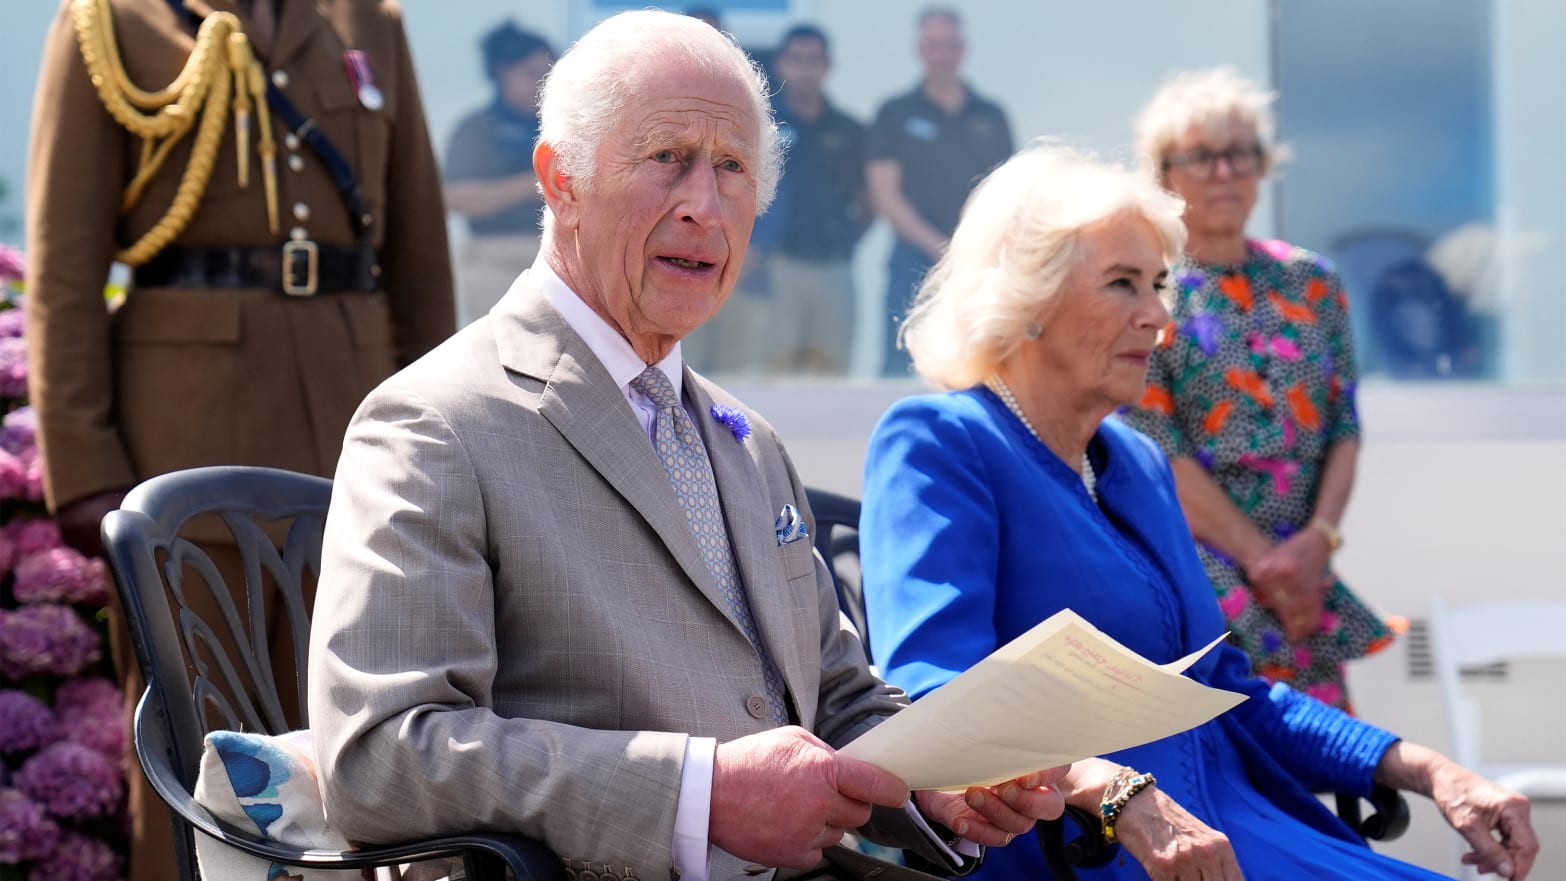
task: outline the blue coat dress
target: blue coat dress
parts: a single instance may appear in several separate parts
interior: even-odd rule
[[[1157,664],[1173,661],[1216,639],[1226,628],[1180,509],[1167,460],[1151,441],[1114,418],[1105,421],[1090,445],[1100,503],[1091,500],[1078,474],[1040,443],[991,391],[980,389],[903,399],[882,418],[869,446],[860,539],[871,642],[882,675],[917,699],[1063,607],[1073,609],[1108,635]],[[1209,685],[1246,694],[1250,699],[1214,721],[1182,734],[1105,757],[1157,775],[1160,788],[1199,818],[1229,836],[1248,881],[1342,878],[1431,879],[1443,877],[1376,855],[1310,792],[1369,792],[1376,764],[1396,737],[1287,688],[1253,677],[1245,654],[1223,644],[1191,668],[1188,675]],[[978,879],[1043,879],[1049,876],[1032,836],[990,851]],[[1083,878],[1146,879],[1136,859],[1124,854],[1108,867],[1081,873]]]

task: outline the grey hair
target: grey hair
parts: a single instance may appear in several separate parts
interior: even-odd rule
[[[695,18],[656,10],[641,10],[618,13],[589,30],[554,64],[541,87],[539,140],[552,146],[563,170],[579,187],[590,191],[594,183],[596,155],[619,115],[631,100],[629,72],[645,62],[687,61],[706,73],[732,76],[746,84],[760,128],[755,170],[758,216],[774,199],[783,164],[782,146],[772,112],[765,72],[728,37]]]
[[[1046,322],[1080,256],[1081,234],[1111,220],[1128,215],[1146,220],[1158,235],[1165,259],[1172,262],[1185,248],[1184,201],[1162,190],[1149,174],[1101,161],[1091,153],[1043,141],[1028,146],[991,172],[969,196],[947,250],[923,283],[900,336],[922,378],[939,389],[964,389],[989,380],[1038,324]]]
[[[1242,76],[1234,66],[1227,65],[1214,68],[1180,72],[1168,78],[1138,115],[1134,124],[1135,140],[1141,161],[1156,175],[1162,177],[1166,160],[1193,127],[1216,134],[1233,119],[1250,129],[1263,152],[1263,167],[1268,173],[1288,158],[1288,149],[1276,141],[1276,121],[1270,106],[1277,96]]]

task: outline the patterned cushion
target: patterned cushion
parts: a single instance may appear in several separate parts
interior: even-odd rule
[[[219,820],[263,839],[303,849],[334,851],[350,849],[347,841],[326,822],[310,732],[304,730],[273,736],[218,730],[207,735],[194,798]],[[239,851],[205,835],[196,834],[198,859],[203,877],[241,881],[333,881],[361,878],[357,870],[324,871],[288,867]]]

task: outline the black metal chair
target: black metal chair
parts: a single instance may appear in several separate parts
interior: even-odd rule
[[[840,606],[860,633],[868,654],[870,647],[859,555],[858,532],[860,501],[825,490],[806,488],[807,499],[816,521],[815,544],[834,576]],[[1075,869],[1089,869],[1107,865],[1117,854],[1120,846],[1107,843],[1101,835],[1098,813],[1068,805],[1062,819],[1035,824],[1036,837],[1055,881],[1076,881]],[[1369,800],[1374,811],[1362,819],[1361,799],[1349,793],[1335,793],[1338,816],[1368,840],[1391,841],[1405,833],[1410,822],[1408,804],[1397,790],[1378,784]],[[1068,840],[1068,829],[1077,833]]]
[[[364,869],[432,859],[462,858],[468,879],[503,881],[508,867],[522,881],[561,881],[565,873],[557,858],[539,843],[515,836],[480,832],[349,851],[300,850],[260,839],[220,821],[193,798],[206,733],[217,729],[276,734],[288,729],[285,708],[296,701],[300,722],[306,721],[305,676],[310,624],[307,598],[320,569],[323,525],[332,488],[329,480],[280,470],[248,467],[207,467],[158,476],[138,485],[103,523],[103,538],[140,667],[148,684],[135,713],[134,740],[141,763],[158,795],[172,808],[181,881],[198,881],[194,836],[196,831],[263,859],[292,866],[320,869]],[[295,683],[274,681],[267,621],[285,621],[298,673]],[[236,555],[243,572],[243,585],[225,585],[222,563]]]

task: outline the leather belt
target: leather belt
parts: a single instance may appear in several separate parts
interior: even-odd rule
[[[137,287],[174,287],[228,289],[263,288],[298,297],[309,297],[317,294],[377,291],[382,269],[374,248],[330,245],[297,238],[278,245],[212,247],[171,245],[134,270],[133,277]]]

